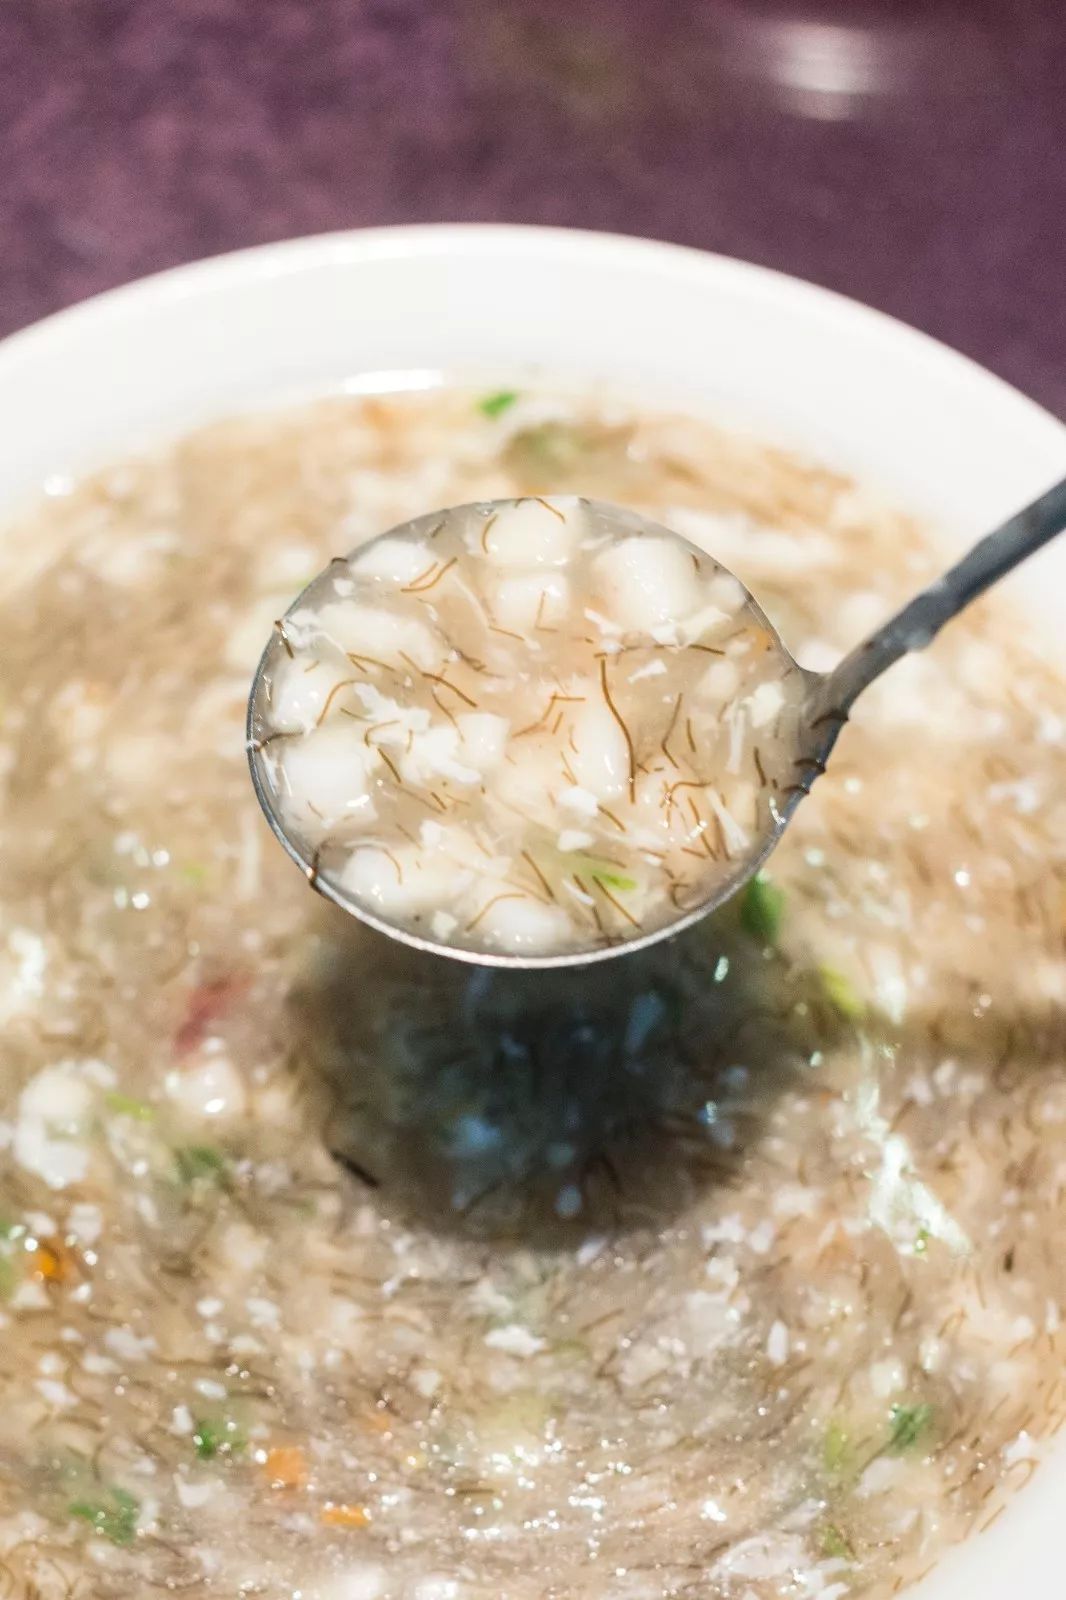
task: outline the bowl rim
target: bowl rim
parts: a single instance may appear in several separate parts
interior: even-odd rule
[[[34,358],[43,343],[72,334],[92,320],[123,318],[132,312],[192,298],[206,289],[296,275],[310,267],[382,259],[436,257],[452,250],[573,261],[593,257],[647,264],[678,278],[706,279],[712,273],[723,286],[768,297],[786,296],[813,316],[860,323],[865,333],[897,346],[902,339],[913,353],[939,362],[944,372],[979,385],[1013,407],[1025,409],[1029,423],[1056,430],[1066,444],[1066,424],[1040,403],[963,352],[883,310],[807,279],[724,253],[623,233],[518,223],[442,222],[401,224],[323,232],[247,246],[180,263],[108,288],[44,316],[0,338],[0,366]]]

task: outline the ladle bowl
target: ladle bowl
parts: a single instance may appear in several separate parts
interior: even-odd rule
[[[432,954],[498,967],[557,968],[614,958],[676,935],[720,907],[757,873],[777,844],[803,798],[823,771],[858,695],[905,654],[926,647],[944,625],[993,584],[1066,527],[1066,479],[1007,520],[852,651],[830,673],[815,673],[799,666],[753,596],[745,590],[745,603],[758,621],[793,682],[793,694],[777,724],[765,804],[759,807],[760,823],[746,848],[713,877],[705,897],[666,922],[614,942],[540,953],[473,948],[385,918],[350,891],[323,862],[321,849],[299,834],[287,819],[271,774],[268,747],[278,733],[271,723],[270,682],[285,656],[292,654],[284,618],[279,619],[258,664],[248,704],[247,745],[254,788],[273,832],[316,890],[378,931]],[[444,519],[478,512],[487,523],[511,502],[490,502],[427,515],[379,537],[393,539],[439,531]],[[583,502],[600,520],[613,519],[625,532],[675,540],[689,550],[688,542],[633,512],[598,502]],[[336,557],[292,603],[286,618],[313,605],[339,568],[347,568],[349,557]]]

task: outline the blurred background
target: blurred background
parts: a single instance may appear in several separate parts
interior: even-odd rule
[[[372,224],[436,220],[499,220],[600,228],[671,239],[767,264],[835,288],[899,316],[962,349],[1066,416],[1066,0],[497,0],[0,0],[0,335],[96,291],[187,259],[299,233]]]

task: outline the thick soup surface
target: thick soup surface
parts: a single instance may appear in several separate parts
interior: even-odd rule
[[[1063,1231],[1066,1226],[1066,730],[1062,692],[995,603],[986,603],[866,697],[764,877],[723,913],[677,940],[581,973],[495,973],[416,954],[364,929],[313,894],[271,838],[248,781],[243,722],[249,680],[273,621],[328,559],[433,506],[573,492],[626,504],[672,527],[739,575],[806,666],[826,667],[934,568],[919,531],[845,480],[684,417],[645,415],[613,397],[453,392],[336,401],[225,424],[51,495],[0,541],[0,1021],[0,1576],[12,1595],[107,1600],[166,1592],[292,1600],[826,1600],[894,1594],[1025,1483],[1066,1408]]]

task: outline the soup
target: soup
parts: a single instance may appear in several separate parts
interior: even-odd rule
[[[1008,613],[987,602],[869,692],[764,877],[718,915],[673,941],[579,973],[489,971],[416,953],[365,929],[313,894],[272,842],[248,783],[242,724],[250,676],[273,621],[327,560],[432,506],[572,492],[634,506],[736,571],[807,666],[827,667],[933,570],[920,530],[843,478],[686,417],[647,414],[613,395],[453,390],[334,401],[226,423],[52,494],[4,539],[0,853],[2,1064],[0,1570],[13,1592],[112,1600],[161,1590],[326,1600],[644,1600],[682,1594],[738,1600],[889,1595],[998,1513],[1062,1418],[1066,1090],[1063,1063],[1066,739],[1061,686],[1027,651]]]
[[[520,955],[603,949],[663,929],[727,889],[779,816],[776,806],[793,773],[790,735],[803,681],[737,580],[698,548],[617,508],[575,497],[537,497],[429,513],[411,528],[383,535],[350,558],[337,557],[277,623],[264,671],[269,703],[251,750],[272,812],[299,845],[306,872],[388,923],[447,946]]]

